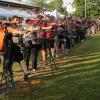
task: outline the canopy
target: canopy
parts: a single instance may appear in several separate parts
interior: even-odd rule
[[[11,16],[12,16],[16,15],[20,17],[37,17],[37,15],[31,12],[29,12],[13,9],[15,10],[6,9],[0,8],[0,15]]]
[[[55,8],[55,10],[51,12],[50,11],[46,11],[43,13],[47,15],[48,14],[56,17],[56,15],[60,17],[64,17],[64,15],[60,14]]]
[[[7,9],[0,8],[0,15],[5,15],[9,16],[14,15],[10,10],[5,10]]]

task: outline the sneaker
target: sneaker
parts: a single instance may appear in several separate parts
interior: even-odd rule
[[[14,88],[15,86],[14,87],[14,82],[10,81],[8,81],[7,84],[8,88]]]
[[[56,57],[59,57],[58,53],[57,55],[56,53]]]
[[[36,69],[32,69],[32,73],[36,73]]]

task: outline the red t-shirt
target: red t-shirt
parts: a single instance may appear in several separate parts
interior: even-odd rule
[[[50,39],[54,36],[53,35],[51,32],[47,31],[46,34],[46,39]],[[44,39],[44,32],[42,30],[40,33],[40,39]]]

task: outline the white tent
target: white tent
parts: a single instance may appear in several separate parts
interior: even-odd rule
[[[51,12],[49,11],[44,12],[44,14],[45,14],[48,15],[46,14],[52,15],[56,17],[58,16],[59,17],[64,17],[64,15],[60,14],[55,8],[55,10]]]
[[[59,16],[57,17],[63,17],[65,16],[61,14],[55,9],[52,13],[55,17]]]
[[[11,16],[16,15],[20,17],[35,17],[36,19],[37,15],[36,14],[29,12],[31,13],[29,13],[25,11],[13,9],[15,10],[13,10],[0,8],[0,15],[7,16]]]
[[[37,15],[33,13],[31,13],[26,17],[32,17],[37,18]]]
[[[52,12],[48,11],[45,11],[44,14],[49,15],[53,15]]]
[[[14,11],[13,14],[11,10],[5,10],[7,9],[0,8],[0,15],[2,15],[11,16],[15,14]]]
[[[9,16],[17,15],[17,16],[21,17],[25,17],[26,16],[26,12],[18,10],[13,10],[0,8],[0,15]]]

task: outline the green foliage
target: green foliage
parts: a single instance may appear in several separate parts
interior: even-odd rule
[[[46,4],[46,8],[50,10],[54,10],[55,8],[55,1],[53,1],[48,4]]]
[[[44,4],[44,1],[42,0],[32,0],[32,1],[37,3],[41,6],[43,7],[41,8],[46,8],[52,11],[53,10],[55,10],[56,6],[55,8],[56,5],[54,4],[56,4],[55,0],[54,0],[48,4]],[[58,12],[60,12],[62,14],[67,14],[66,8],[64,8],[62,7],[63,3],[63,0],[57,0],[57,4]]]
[[[57,3],[58,7],[58,11],[62,14],[67,14],[66,8],[64,8],[62,7],[63,3],[63,0],[57,0],[58,2],[57,1],[58,5]]]
[[[35,2],[36,3],[42,8],[44,5],[44,1],[42,0],[31,0],[31,2]]]
[[[92,0],[86,0],[87,2],[87,17],[100,17],[100,0],[94,0],[96,1]],[[85,8],[85,0],[76,0],[74,1],[76,8],[76,10],[74,14],[72,15],[79,16],[84,16]]]
[[[39,3],[37,4],[43,3],[43,0],[30,0],[33,2]]]

